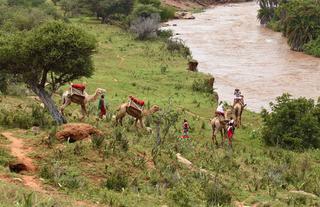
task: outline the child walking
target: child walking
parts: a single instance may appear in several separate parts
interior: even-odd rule
[[[188,121],[185,119],[184,118],[183,127],[183,135],[180,137],[183,139],[187,139],[191,137],[189,137],[189,133],[190,127]]]

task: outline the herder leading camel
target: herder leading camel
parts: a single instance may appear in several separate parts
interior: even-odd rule
[[[95,91],[95,93],[91,95],[87,94],[85,91],[83,92],[84,96],[84,99],[79,99],[72,97],[69,90],[64,92],[62,96],[62,104],[63,104],[60,109],[62,114],[64,115],[64,109],[72,103],[75,103],[81,106],[81,110],[82,116],[80,119],[82,121],[87,114],[87,110],[86,107],[87,103],[91,102],[96,101],[98,97],[102,94],[106,92],[106,90],[105,89],[97,88]]]

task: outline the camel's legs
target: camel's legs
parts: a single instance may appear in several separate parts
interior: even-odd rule
[[[137,127],[138,117],[137,119],[136,117],[134,124],[137,129]]]
[[[81,110],[82,116],[80,119],[81,121],[87,116],[87,112],[86,107],[83,103],[81,106]]]
[[[144,128],[144,124],[142,118],[139,119],[139,120],[141,128]]]
[[[212,126],[212,138],[213,144],[217,144],[216,145],[218,144],[216,138],[216,134],[217,134],[216,130],[214,126]]]
[[[60,111],[63,116],[64,114],[64,109],[71,104],[71,100],[69,99],[67,99],[64,104],[60,107]]]

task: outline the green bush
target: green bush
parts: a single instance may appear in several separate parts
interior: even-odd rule
[[[207,93],[212,94],[214,92],[213,85],[213,81],[211,76],[210,78],[200,79],[195,79],[193,82],[192,86],[192,90],[195,91]]]
[[[167,40],[166,44],[167,50],[173,53],[174,52],[175,52],[182,55],[184,57],[190,57],[191,55],[191,51],[188,46],[186,46],[184,42],[180,39],[175,38],[171,38]]]
[[[317,148],[320,147],[320,114],[319,112],[320,104],[315,105],[313,100],[304,98],[292,99],[289,94],[285,94],[280,97],[278,97],[275,104],[274,103],[270,103],[271,113],[264,109],[261,114],[263,121],[262,137],[266,144],[273,146],[277,146],[289,149]]]
[[[133,16],[130,18],[135,19],[141,17],[146,18],[150,17],[153,14],[159,14],[161,12],[160,9],[150,4],[137,4],[134,8],[131,16]]]
[[[304,45],[304,51],[308,54],[318,57],[320,57],[320,34],[317,39],[311,41]]]
[[[161,21],[163,21],[164,22],[174,18],[175,14],[175,10],[176,12],[175,8],[174,8],[170,6],[161,6],[160,8],[161,12],[160,10]]]

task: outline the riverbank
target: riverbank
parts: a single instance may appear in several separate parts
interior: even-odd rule
[[[211,7],[215,5],[230,3],[238,3],[251,1],[253,0],[188,0],[184,1],[180,0],[163,0],[162,2],[167,5],[171,6],[179,10],[196,11],[200,11],[198,10],[205,9]]]
[[[248,3],[221,5],[214,8],[208,9],[204,12],[195,14],[195,20],[174,20],[170,22],[171,28],[177,34],[176,37],[183,39],[190,48],[195,59],[199,61],[199,70],[205,73],[209,73],[216,77],[215,86],[221,100],[231,102],[234,88],[240,88],[244,95],[249,109],[259,112],[262,107],[268,108],[268,104],[283,93],[287,92],[291,94],[295,97],[303,96],[316,99],[320,86],[319,80],[320,76],[320,59],[290,50],[285,38],[280,33],[276,33],[260,25],[256,18],[258,6],[254,1]]]

